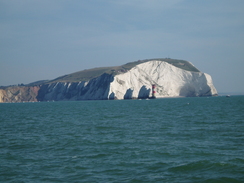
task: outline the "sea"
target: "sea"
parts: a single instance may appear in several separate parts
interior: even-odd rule
[[[147,100],[111,100],[46,102],[24,103],[0,103],[0,182],[15,183],[36,183],[40,182],[55,183],[65,182],[114,183],[127,182],[131,183],[178,182],[216,182],[231,183],[244,182],[244,96],[231,96],[180,98],[167,98]]]

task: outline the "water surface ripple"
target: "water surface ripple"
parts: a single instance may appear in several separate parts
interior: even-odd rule
[[[0,138],[0,182],[7,182],[142,182],[242,182],[244,178],[244,96],[235,96],[228,98],[224,97],[184,98],[173,98],[150,100],[95,101],[59,102],[21,103],[0,104],[0,121],[1,125]]]

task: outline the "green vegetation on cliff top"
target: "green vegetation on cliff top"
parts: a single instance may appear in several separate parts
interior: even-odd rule
[[[126,72],[137,65],[144,63],[149,61],[156,60],[164,61],[177,67],[188,71],[199,72],[201,72],[189,62],[184,60],[179,60],[167,58],[161,59],[163,58],[158,58],[156,59],[152,59],[140,60],[128,63],[120,66],[110,67],[104,67],[89,69],[72,73],[67,75],[61,76],[53,80],[43,82],[42,84],[45,84],[57,82],[72,82],[87,81],[91,79],[95,78],[105,73],[110,74],[116,75],[122,73]],[[31,84],[33,85],[35,82]],[[40,84],[40,83],[41,82],[37,83]]]

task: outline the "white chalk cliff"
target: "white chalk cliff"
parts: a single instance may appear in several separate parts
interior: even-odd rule
[[[184,70],[166,62],[157,60],[153,60],[139,64],[129,70],[114,75],[105,73],[98,77],[88,81],[78,82],[59,82],[45,85],[40,88],[37,99],[42,101],[53,100],[93,100],[116,99],[126,99],[149,98],[152,96],[152,84],[156,84],[156,98],[169,97],[180,97],[203,96],[208,96],[217,95],[217,92],[214,86],[210,75],[200,72],[195,72]]]
[[[98,68],[96,71],[96,76],[89,79],[80,76],[84,73],[91,73],[90,70],[82,71],[61,77],[54,80],[42,83],[42,84],[19,87],[8,87],[4,89],[0,89],[0,102],[10,102],[33,101],[48,101],[53,100],[57,101],[70,100],[101,100],[126,99],[149,98],[152,96],[152,85],[156,85],[155,92],[156,90],[155,98],[172,97],[183,97],[206,96],[210,96],[217,95],[217,92],[213,84],[211,76],[205,73],[202,73],[189,62],[185,61],[178,61],[174,62],[171,60],[167,61],[160,60],[148,60],[133,62],[117,67],[106,68],[106,71],[102,71]],[[73,81],[65,82],[66,79],[74,75],[81,78],[81,82]],[[99,70],[100,74],[97,74],[97,70]],[[175,63],[178,67],[174,66]]]
[[[156,61],[152,61],[140,64],[136,66],[127,72],[122,74],[116,75],[113,82],[111,82],[110,87],[109,96],[113,96],[118,99],[131,98],[144,98],[148,97],[152,95],[152,89],[151,91],[152,83],[156,85],[156,98],[165,97],[176,97],[183,96],[181,97],[194,96],[207,96],[216,95],[217,93],[212,81],[211,76],[205,73],[199,72],[193,72],[184,70],[174,66],[165,62],[154,60]]]

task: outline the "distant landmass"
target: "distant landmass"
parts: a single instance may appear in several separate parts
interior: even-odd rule
[[[119,66],[94,68],[81,71],[62,76],[52,80],[43,80],[30,83],[25,85],[23,84],[16,86],[8,86],[0,87],[0,102],[22,102],[51,101],[84,100],[99,100],[132,99],[160,98],[165,97],[182,97],[205,96],[210,96],[217,95],[217,91],[214,86],[210,75],[201,72],[191,63],[187,61],[165,58],[161,59],[149,59],[132,62]]]

